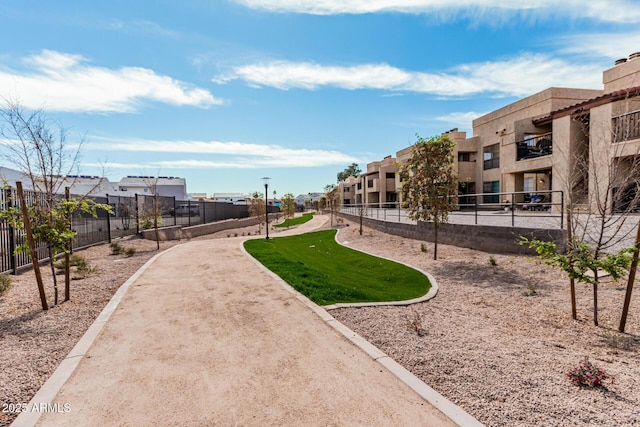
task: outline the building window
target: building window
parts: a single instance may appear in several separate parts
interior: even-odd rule
[[[470,162],[471,160],[471,153],[467,152],[462,152],[464,153],[458,153],[458,161],[461,162]]]
[[[395,179],[395,173],[393,172],[387,172],[386,174],[386,178],[389,179]]]
[[[500,155],[500,148],[499,144],[494,144],[483,148],[485,149],[483,151],[484,166],[484,170],[499,168],[500,164],[499,165]]]
[[[523,191],[527,193],[531,193],[535,190],[534,186],[535,182],[535,178],[531,177],[526,177],[525,179],[524,177],[524,182]]]
[[[369,188],[373,188],[373,185],[374,181],[372,180],[368,180],[367,183],[367,187]]]
[[[362,189],[362,183],[358,183],[357,185],[357,189],[360,190]]]
[[[483,197],[483,203],[499,203],[499,195],[491,195],[485,194],[488,193],[499,193],[500,189],[499,181],[492,181],[488,182],[483,182],[483,193],[485,193]]]

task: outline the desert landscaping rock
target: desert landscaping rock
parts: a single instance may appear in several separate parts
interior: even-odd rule
[[[341,229],[338,239],[353,247],[413,265],[434,275],[440,286],[438,296],[431,301],[407,307],[345,308],[331,311],[331,315],[362,336],[446,397],[489,426],[640,425],[640,331],[639,298],[634,295],[625,335],[616,331],[624,295],[624,284],[606,283],[600,289],[600,327],[593,326],[591,314],[592,305],[590,287],[578,286],[579,321],[571,320],[567,280],[556,269],[535,263],[532,258],[491,254],[441,245],[438,262],[431,260],[432,245],[427,243],[428,253],[420,252],[420,242],[387,235],[365,228],[364,236],[359,236],[356,223]],[[111,256],[107,244],[81,251],[100,270],[94,275],[72,283],[72,300],[44,313],[40,310],[32,273],[28,272],[14,278],[14,289],[0,298],[0,352],[5,363],[0,381],[0,401],[5,402],[27,402],[64,358],[120,285],[155,253],[155,242],[126,238],[122,244],[134,246],[139,250],[134,257]],[[615,378],[615,385],[608,390],[577,388],[566,379],[565,373],[586,356]],[[226,231],[192,240],[221,239],[256,232],[257,226],[241,230]],[[0,425],[8,425],[14,417],[0,413]],[[488,264],[490,255],[498,262],[494,268]],[[416,320],[421,322],[421,335],[415,329]],[[177,244],[165,242],[162,250]]]

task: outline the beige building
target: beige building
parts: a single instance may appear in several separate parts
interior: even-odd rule
[[[628,175],[638,166],[640,155],[640,52],[618,61],[615,66],[603,72],[603,90],[549,88],[473,120],[473,136],[468,138],[456,129],[446,132],[456,143],[457,170],[460,177],[459,194],[484,194],[478,198],[460,197],[460,204],[475,202],[487,204],[515,203],[519,207],[525,206],[538,191],[553,210],[558,211],[570,200],[588,205],[587,195],[606,192],[608,180],[602,179],[613,163],[621,164],[626,188],[612,186],[627,197],[613,202],[625,204],[637,191],[637,185],[628,186],[630,179],[640,178]],[[400,180],[396,173],[393,188],[388,178],[393,172],[391,157],[367,166],[367,172],[342,184],[343,204],[356,203],[379,204],[384,201],[399,200]],[[407,163],[412,146],[397,152],[397,163]],[[584,168],[579,160],[584,158]]]
[[[397,175],[396,159],[390,156],[386,156],[382,161],[378,161],[367,164],[367,171],[356,177],[351,176],[340,185],[343,205],[357,204],[358,205],[364,204],[382,207],[389,206],[393,207],[398,200],[399,179]]]

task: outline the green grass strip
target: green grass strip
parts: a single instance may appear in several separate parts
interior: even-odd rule
[[[369,255],[340,245],[335,240],[336,229],[296,235],[296,236],[249,240],[244,243],[244,247],[251,255],[297,290],[319,305],[326,305],[340,303],[399,301],[411,299],[425,295],[431,286],[427,277],[419,271],[398,263]]]
[[[291,218],[286,219],[283,223],[275,225],[273,226],[277,228],[288,227],[303,224],[309,221],[313,218],[314,213],[312,212],[310,213],[306,213],[299,217]]]

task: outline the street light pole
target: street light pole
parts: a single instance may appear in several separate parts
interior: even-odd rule
[[[262,177],[265,187],[265,210],[266,230],[266,240],[270,239],[269,238],[268,217],[268,186],[270,178],[268,177]]]

